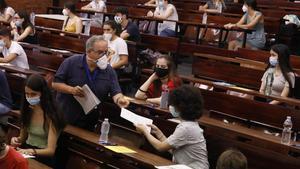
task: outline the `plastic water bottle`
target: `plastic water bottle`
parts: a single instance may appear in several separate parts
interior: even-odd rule
[[[168,98],[169,92],[168,85],[164,84],[163,83],[162,88],[161,97],[160,108],[165,109],[169,108],[168,107]]]
[[[291,118],[290,116],[287,116],[287,118],[284,122],[283,125],[283,129],[282,134],[281,143],[289,145],[290,144],[292,131],[291,132],[292,127],[292,123]]]
[[[274,70],[275,70],[274,68],[270,68],[268,71],[266,79],[266,83],[265,92],[264,91],[265,95],[266,95],[268,96],[272,94],[272,86],[274,78]]]
[[[30,16],[30,20],[33,25],[35,25],[35,13],[33,12],[31,12]]]
[[[110,126],[108,118],[104,118],[106,119],[102,122],[101,129],[101,134],[99,139],[99,143],[105,144],[108,143],[108,136],[110,128]]]

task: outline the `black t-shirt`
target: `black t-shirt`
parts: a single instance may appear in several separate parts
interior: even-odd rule
[[[11,108],[12,104],[12,100],[9,88],[5,74],[0,70],[0,92],[1,90],[0,95],[0,103],[10,108]]]
[[[138,26],[134,23],[129,21],[126,28],[122,31],[125,31],[126,30],[129,35],[129,36],[126,40],[137,42],[140,41],[141,37],[140,39],[140,34]]]

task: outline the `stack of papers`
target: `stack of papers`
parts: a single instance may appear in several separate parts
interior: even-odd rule
[[[84,97],[74,96],[74,97],[81,105],[86,115],[92,110],[96,107],[97,107],[97,105],[101,103],[100,101],[91,90],[88,85],[85,84],[82,88],[82,89],[84,93]]]
[[[146,126],[147,128],[148,132],[152,131],[151,130],[151,127],[149,127],[146,125],[154,123],[153,122],[153,120],[136,114],[124,108],[121,109],[121,114],[120,116],[125,119],[133,123],[134,124],[142,124]]]
[[[124,146],[105,146],[105,148],[107,148],[115,152],[120,153],[135,153],[137,152]]]
[[[193,169],[185,165],[179,164],[177,165],[163,166],[154,166],[158,169]]]

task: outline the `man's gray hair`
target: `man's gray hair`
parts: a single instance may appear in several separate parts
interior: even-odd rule
[[[91,49],[93,49],[94,44],[99,41],[103,41],[107,42],[102,35],[93,35],[93,36],[89,38],[86,42],[86,52]]]

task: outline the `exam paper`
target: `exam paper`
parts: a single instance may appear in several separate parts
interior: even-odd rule
[[[154,166],[158,169],[193,169],[185,165],[179,164],[177,165],[163,166]]]
[[[125,119],[133,123],[134,124],[143,124],[145,125],[154,123],[153,122],[153,120],[142,116],[136,114],[124,108],[121,109],[121,114],[120,116]],[[151,130],[151,128],[147,126],[146,126],[149,133]]]
[[[100,101],[91,90],[88,85],[85,84],[82,88],[84,93],[84,97],[74,96],[74,97],[81,105],[86,115],[92,110],[99,104],[100,104]]]

